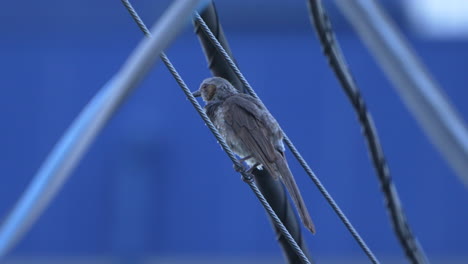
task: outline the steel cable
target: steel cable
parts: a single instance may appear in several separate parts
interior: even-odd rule
[[[277,226],[280,228],[281,232],[286,238],[304,263],[309,264],[310,262],[300,248],[269,204],[254,182],[251,174],[242,169],[243,167],[237,159],[234,154],[207,115],[204,110],[192,94],[190,90],[168,58],[164,53],[161,53],[160,57],[187,97],[203,120],[233,163],[235,167],[240,169],[239,172],[242,176],[242,178],[251,188]],[[128,0],[121,0],[124,5],[141,30],[148,37],[152,37],[146,26]]]
[[[356,241],[365,253],[373,263],[379,263],[379,262],[373,253],[359,234],[337,204],[318,178],[309,166],[287,135],[282,131],[284,137],[284,141],[300,164],[314,183],[343,223]],[[232,59],[227,53],[211,31],[199,14],[195,12],[195,18],[200,24],[202,29],[212,42],[218,51],[222,54],[226,61],[231,67],[244,86],[247,90],[247,92],[258,100],[263,104],[258,96],[240,71]]]

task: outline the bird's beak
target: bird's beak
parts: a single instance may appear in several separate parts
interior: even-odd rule
[[[195,97],[200,97],[201,95],[201,94],[200,90],[198,90],[194,92],[191,94]]]

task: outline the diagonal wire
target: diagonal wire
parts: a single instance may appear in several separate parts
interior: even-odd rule
[[[356,241],[365,253],[373,263],[379,263],[379,262],[373,253],[345,215],[315,174],[301,155],[287,135],[282,131],[286,145],[287,145],[295,157],[314,183],[338,216]],[[234,71],[237,76],[241,81],[249,93],[251,95],[261,102],[260,98],[258,96],[233,61],[213,34],[199,14],[195,12],[195,17],[200,24],[202,29],[212,42],[212,43],[223,56]]]
[[[292,235],[308,258],[313,262],[309,252],[301,230],[301,225],[297,217],[291,204],[287,199],[287,194],[284,190],[283,184],[274,180],[269,174],[263,170],[253,170],[252,173],[256,183],[260,190]],[[199,23],[192,17],[195,32],[199,40],[208,64],[210,70],[213,75],[225,78],[242,93],[247,93],[240,80],[235,74],[222,55],[216,50],[211,41],[202,30]],[[233,57],[231,50],[230,52],[229,44],[224,34],[221,24],[219,14],[216,8],[214,0],[211,0],[209,5],[203,10],[200,13],[205,22],[229,55]],[[277,241],[281,247],[287,263],[299,263],[301,262],[297,255],[276,226],[272,221]]]
[[[236,168],[243,168],[228,145],[220,134],[203,109],[192,94],[190,90],[166,55],[162,52],[160,56],[162,60],[181,88],[198,113],[206,124],[221,146],[233,163]],[[310,264],[310,262],[284,225],[274,211],[256,185],[251,174],[246,172],[244,169],[240,169],[239,172],[242,176],[243,180],[249,185],[267,212],[279,228],[281,232],[287,239],[302,261],[303,263]],[[150,38],[151,34],[131,4],[128,0],[121,0],[124,5],[143,33]]]
[[[411,262],[415,264],[422,263],[429,263],[422,248],[412,233],[399,198],[396,187],[393,183],[389,168],[385,158],[383,150],[371,115],[368,111],[365,103],[347,65],[338,43],[333,32],[332,26],[327,14],[320,0],[308,0],[312,20],[316,30],[319,39],[322,45],[324,53],[328,60],[330,66],[335,73],[344,91],[348,97],[357,115],[363,129],[363,133],[379,180],[393,228],[400,243],[404,250],[406,255]]]

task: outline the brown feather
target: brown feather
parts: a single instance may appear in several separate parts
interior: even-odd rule
[[[208,104],[205,106],[206,112],[233,151],[242,158],[249,157],[246,161],[250,164],[261,164],[268,173],[275,179],[280,178],[288,191],[296,207],[302,221],[306,228],[315,234],[315,228],[290,169],[284,156],[283,136],[278,124],[265,107],[257,99],[245,94],[241,94],[225,79],[218,77],[212,77],[204,80],[201,85],[199,91],[194,92],[194,96],[201,95],[203,100]]]
[[[284,156],[280,157],[282,158],[277,158],[276,165],[281,176],[281,180],[286,187],[297,209],[301,219],[305,227],[310,230],[315,235],[315,226],[310,216],[307,208],[302,198],[301,194],[293,176],[289,168]]]
[[[252,99],[242,95],[235,95],[230,97],[223,103],[224,113],[224,120],[229,127],[228,130],[236,135],[236,138],[241,141],[243,146],[248,146],[245,156],[250,155],[265,168],[274,179],[280,178],[287,189],[297,209],[301,219],[306,228],[315,234],[315,228],[297,185],[284,157],[284,153],[276,148],[271,140],[273,131],[268,125],[267,115],[258,114],[264,111],[262,106]]]
[[[265,127],[264,121],[251,113],[259,110],[254,108],[259,106],[257,106],[250,103],[250,102],[239,96],[232,96],[225,101],[223,105],[225,109],[225,122],[230,126],[231,130],[244,145],[249,147],[249,154],[256,160],[265,167],[276,180],[278,178],[279,174],[273,165],[277,157],[275,153],[276,151],[273,145],[269,139],[269,131]],[[236,100],[229,100],[232,98]]]

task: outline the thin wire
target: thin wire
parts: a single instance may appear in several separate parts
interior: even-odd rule
[[[242,176],[244,181],[249,185],[267,212],[271,217],[279,228],[281,232],[286,238],[302,261],[303,263],[310,264],[310,262],[289,232],[258,188],[255,183],[251,174],[246,172],[243,167],[237,159],[232,151],[209,118],[206,114],[204,110],[192,94],[190,90],[169,59],[164,53],[161,53],[161,58],[164,63],[183,91],[198,113],[206,124],[221,146],[233,163],[236,168],[239,168],[239,172]],[[151,33],[148,30],[136,11],[128,0],[121,0],[124,5],[141,30],[147,37],[151,37]]]
[[[380,263],[348,219],[315,174],[308,165],[287,135],[282,131],[284,138],[286,144],[314,183],[349,231],[358,244],[373,263]],[[246,88],[249,94],[261,102],[260,98],[258,96],[230,57],[208,27],[205,22],[198,13],[195,13],[195,18],[201,24],[202,29],[212,42],[212,43],[222,55]]]
[[[320,0],[308,0],[312,20],[325,55],[331,67],[335,73],[342,87],[349,99],[357,114],[362,127],[364,136],[379,180],[393,228],[406,255],[410,259],[412,263],[428,263],[427,259],[422,248],[412,233],[399,199],[396,187],[393,183],[389,168],[386,161],[371,114],[368,111],[365,103],[347,65],[338,43],[333,32],[332,26],[327,14]]]

